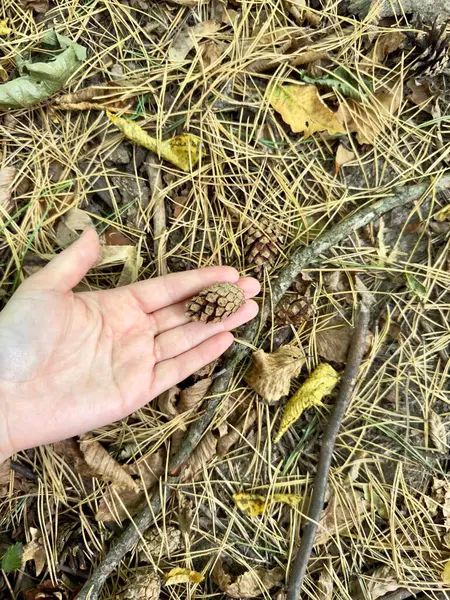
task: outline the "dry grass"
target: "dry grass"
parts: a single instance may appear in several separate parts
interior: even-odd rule
[[[213,36],[220,58],[205,67],[201,43],[183,64],[170,63],[165,53],[184,24],[212,18],[207,3],[192,10],[154,2],[148,10],[130,9],[116,0],[61,0],[40,22],[12,0],[3,0],[0,17],[9,17],[14,34],[2,44],[5,66],[18,52],[33,48],[50,25],[88,47],[88,61],[72,79],[71,90],[110,80],[113,65],[119,64],[140,99],[136,115],[151,135],[161,138],[186,130],[202,137],[209,153],[192,173],[182,174],[165,162],[162,167],[169,220],[167,258],[172,269],[230,263],[247,272],[241,234],[264,215],[280,227],[283,239],[276,270],[262,282],[264,298],[270,298],[270,284],[296,244],[305,244],[357,206],[391,193],[395,186],[437,176],[448,168],[450,149],[448,103],[441,102],[441,116],[429,116],[403,97],[400,112],[389,120],[373,147],[359,145],[349,138],[357,159],[334,176],[335,138],[317,135],[305,140],[289,131],[265,101],[265,89],[270,80],[296,82],[299,68],[291,65],[300,50],[277,54],[289,36],[332,57],[328,69],[347,64],[362,86],[368,78],[375,91],[409,79],[407,57],[389,68],[360,70],[369,39],[384,28],[338,15],[338,3],[323,1],[322,26],[317,32],[296,24],[281,1],[242,0],[240,23]],[[318,363],[314,337],[337,313],[352,322],[351,278],[356,272],[377,297],[380,317],[374,327],[374,340],[339,440],[329,488],[347,509],[349,525],[315,549],[306,582],[305,597],[318,598],[317,577],[325,568],[334,580],[334,599],[355,598],[354,583],[368,581],[374,568],[392,567],[396,577],[421,598],[437,598],[443,565],[450,555],[442,513],[431,511],[428,501],[431,477],[446,479],[446,462],[431,439],[430,412],[448,420],[450,273],[447,265],[448,241],[446,234],[429,235],[429,225],[445,198],[433,197],[355,235],[307,272],[315,279],[312,300],[316,310],[313,319],[295,331],[293,343],[307,348],[309,371]],[[153,557],[154,565],[165,571],[174,566],[194,568],[208,576],[204,585],[168,588],[164,595],[204,598],[216,593],[208,575],[220,553],[244,571],[259,566],[289,566],[313,481],[320,435],[327,417],[327,409],[307,413],[278,446],[270,443],[281,411],[260,403],[254,393],[245,389],[240,371],[230,391],[242,389],[250,408],[257,408],[257,423],[225,457],[208,463],[196,484],[181,484],[156,525],[164,541],[166,529],[189,511],[190,529],[183,535],[183,546],[169,557]],[[39,256],[56,251],[55,223],[72,205],[87,209],[101,232],[112,225],[140,245],[144,262],[140,279],[157,273],[152,240],[152,200],[147,206],[137,197],[118,204],[113,177],[125,173],[107,159],[123,138],[101,112],[62,112],[47,104],[34,110],[16,110],[0,120],[0,167],[15,165],[19,170],[16,185],[17,212],[9,214],[0,207],[0,286],[9,296],[23,277],[29,250]],[[59,578],[61,526],[68,523],[77,528],[90,550],[87,560],[94,568],[108,546],[114,529],[92,519],[107,485],[95,479],[88,485],[50,446],[21,457],[39,476],[31,492],[13,490],[0,501],[0,529],[27,531],[31,522],[40,524],[50,577]],[[165,419],[152,402],[130,418],[95,433],[118,457],[125,448],[135,456],[148,456],[167,443],[177,423]],[[306,498],[298,508],[279,508],[250,519],[235,508],[231,495],[242,489],[256,493],[293,492]],[[137,552],[128,556],[104,590],[104,598],[112,598],[138,564]],[[94,173],[105,178],[110,207],[96,199],[81,163],[90,163]],[[88,275],[87,285],[103,289],[117,283],[116,272],[98,271]],[[340,270],[349,286],[345,292],[327,290],[326,275]],[[423,299],[405,286],[406,272],[425,286]],[[274,346],[279,327],[275,322],[259,341]],[[361,492],[366,502],[363,514],[355,514],[352,496]],[[125,176],[143,186],[145,175],[132,167]],[[172,212],[183,189],[188,197],[176,218]],[[397,340],[390,335],[391,321],[402,326]],[[279,59],[279,65],[266,72],[263,64]],[[406,33],[414,29],[402,23],[393,28]],[[28,190],[20,194],[22,181],[29,180]],[[214,428],[225,418],[219,413]]]

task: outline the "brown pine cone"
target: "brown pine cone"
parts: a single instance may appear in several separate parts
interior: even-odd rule
[[[427,82],[441,74],[449,67],[450,57],[450,38],[446,33],[446,23],[439,26],[435,20],[432,26],[427,28],[426,33],[418,36],[414,39],[413,44],[415,47],[412,53],[408,58],[408,62],[412,61],[412,70],[414,74],[414,80],[419,84]]]
[[[187,302],[185,314],[195,321],[214,323],[222,321],[237,311],[245,302],[245,297],[241,288],[236,285],[229,283],[217,283],[204,289],[196,296]]]
[[[245,247],[245,253],[247,262],[253,269],[257,276],[262,276],[265,267],[269,272],[274,265],[279,253],[277,245],[281,240],[280,232],[278,227],[269,221],[266,217],[262,217],[258,222],[258,227],[252,224],[246,233],[244,241]]]
[[[279,322],[285,325],[291,325],[298,326],[309,319],[313,312],[313,308],[310,299],[306,297],[294,296],[286,296],[280,303],[277,308],[276,317]]]

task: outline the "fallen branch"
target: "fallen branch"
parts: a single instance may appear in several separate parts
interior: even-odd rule
[[[300,545],[295,556],[291,570],[287,591],[287,600],[298,600],[300,596],[302,585],[313,546],[319,521],[323,510],[328,482],[329,472],[333,456],[335,444],[340,428],[343,419],[353,394],[366,344],[372,302],[372,298],[367,291],[363,291],[354,332],[349,350],[346,367],[342,377],[339,392],[325,431],[322,438],[318,464],[314,482],[313,492],[305,526],[302,535]]]
[[[146,160],[147,164],[146,169],[151,191],[151,201],[153,204],[153,225],[154,253],[157,266],[157,270],[158,276],[167,274],[166,246],[167,242],[166,209],[164,195],[162,192],[162,185],[161,168],[160,164],[152,164],[157,158],[154,153],[149,152]]]
[[[357,230],[389,211],[419,199],[432,188],[433,184],[418,184],[401,188],[393,195],[383,198],[366,207],[360,209],[320,236],[308,246],[297,249],[291,257],[287,265],[280,272],[277,280],[272,289],[272,302],[263,307],[260,318],[246,327],[243,338],[250,343],[256,338],[259,328],[265,324],[272,308],[275,307],[300,272],[322,254]],[[192,424],[178,451],[171,460],[169,466],[169,473],[176,473],[192,453],[213,419],[231,380],[236,367],[250,352],[249,348],[234,344],[224,357],[227,368],[223,375],[215,379],[209,393],[211,397],[203,415]],[[104,560],[97,568],[77,596],[77,600],[97,600],[99,589],[109,575],[118,565],[121,559],[140,538],[143,532],[148,528],[157,512],[161,507],[159,496],[151,499],[150,507],[146,504],[142,507],[136,518],[112,546]],[[441,178],[433,187],[437,193],[450,187],[450,175]]]

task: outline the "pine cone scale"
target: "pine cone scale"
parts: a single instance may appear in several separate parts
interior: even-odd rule
[[[218,283],[204,289],[196,296],[187,302],[185,314],[194,321],[209,323],[216,323],[224,320],[236,312],[245,302],[245,297],[243,292],[239,286],[228,283]]]

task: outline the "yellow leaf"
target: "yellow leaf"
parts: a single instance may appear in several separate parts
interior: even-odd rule
[[[319,365],[287,403],[281,421],[279,431],[273,442],[278,442],[291,425],[297,421],[305,409],[313,406],[322,404],[322,399],[333,390],[339,379],[339,374],[328,364],[324,363]]]
[[[8,19],[3,19],[5,20],[0,20],[0,36],[5,36],[9,35],[12,31],[7,25],[8,21]]]
[[[187,172],[197,164],[202,153],[200,149],[201,140],[197,137],[191,134],[184,134],[164,141],[160,141],[150,136],[136,123],[117,116],[107,111],[108,119],[129,139],[135,143],[152,151],[184,171]]]
[[[173,568],[170,572],[164,575],[165,581],[165,585],[174,585],[182,583],[192,583],[199,584],[204,580],[204,576],[198,572],[183,568]]]
[[[450,220],[450,204],[446,206],[445,206],[441,209],[434,215],[434,219],[441,222],[448,220]]]
[[[450,584],[450,560],[448,560],[445,564],[442,573],[442,580],[444,584]]]
[[[270,88],[268,94],[269,101],[275,110],[280,113],[284,121],[291,126],[292,132],[304,132],[304,137],[306,138],[319,131],[328,131],[329,134],[342,133],[346,132],[345,128],[338,118],[337,114],[332,111],[324,104],[319,95],[318,90],[314,85],[300,85],[275,85]]]
[[[277,503],[287,504],[290,506],[297,506],[302,499],[302,497],[296,494],[284,494],[280,493],[269,496],[247,493],[235,493],[233,498],[237,506],[241,511],[245,512],[250,516],[257,516],[263,514],[266,509]]]

